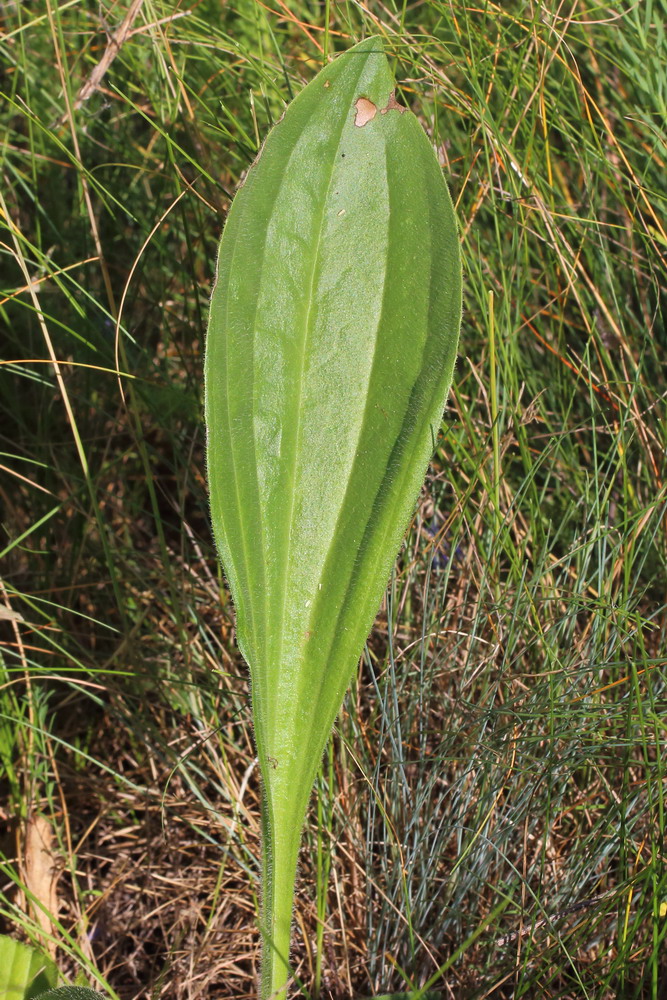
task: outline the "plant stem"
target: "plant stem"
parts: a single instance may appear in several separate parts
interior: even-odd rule
[[[300,839],[301,817],[290,817],[287,823],[271,821],[268,815],[270,806],[265,800],[262,812],[263,862],[262,879],[263,890],[262,911],[262,951],[260,1000],[286,1000],[289,975],[290,934],[297,863]]]

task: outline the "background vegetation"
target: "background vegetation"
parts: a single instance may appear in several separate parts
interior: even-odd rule
[[[371,31],[383,35],[407,102],[433,137],[458,208],[465,264],[465,307],[459,365],[431,475],[325,761],[313,801],[298,890],[296,958],[304,989],[337,1000],[435,980],[445,997],[663,998],[667,995],[664,773],[667,625],[665,226],[667,135],[667,0],[458,2],[441,0],[290,0],[7,0],[0,5],[3,96],[1,107],[1,437],[0,756],[2,763],[0,909],[4,929],[49,946],[71,977],[78,971],[117,998],[252,997],[257,969],[258,795],[245,668],[235,647],[232,611],[216,563],[207,514],[201,396],[202,348],[216,246],[230,199],[269,127],[326,58]]]

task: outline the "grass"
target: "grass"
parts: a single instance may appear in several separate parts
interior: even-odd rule
[[[0,912],[4,930],[53,945],[62,967],[106,988],[113,998],[253,997],[257,972],[258,797],[245,668],[235,647],[232,610],[216,565],[207,512],[201,400],[202,347],[216,245],[229,201],[271,123],[325,59],[365,33],[380,32],[394,58],[402,95],[433,135],[458,207],[465,264],[465,311],[457,375],[431,475],[318,780],[298,885],[296,958],[304,990],[340,999],[432,984],[455,998],[664,998],[667,880],[664,862],[667,574],[665,254],[667,51],[665,0],[605,4],[306,3],[37,0],[3,3],[1,322],[2,602],[0,745],[2,772]],[[37,920],[39,894],[25,886],[28,818],[36,812],[52,823],[59,909],[48,932]]]

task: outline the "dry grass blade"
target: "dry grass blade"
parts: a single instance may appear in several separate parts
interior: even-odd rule
[[[119,27],[109,38],[103,55],[79,90],[72,103],[72,108],[75,112],[80,109],[98,89],[125,42],[131,37],[135,21],[143,6],[145,0],[132,0],[125,16]],[[67,120],[67,112],[65,112],[58,121],[58,125],[64,124]]]
[[[58,861],[54,843],[54,837],[52,825],[44,815],[33,814],[27,821],[22,848],[25,887],[27,895],[27,905],[36,922],[44,933],[45,946],[51,955],[55,955],[55,945],[53,941],[53,919],[57,920],[59,908],[57,889],[58,879]]]

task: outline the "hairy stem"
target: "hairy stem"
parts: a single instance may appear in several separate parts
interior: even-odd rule
[[[265,799],[262,812],[263,865],[262,876],[262,950],[260,1000],[286,1000],[289,968],[290,936],[297,864],[303,816],[286,816],[276,823],[276,815],[269,819],[269,805]]]

